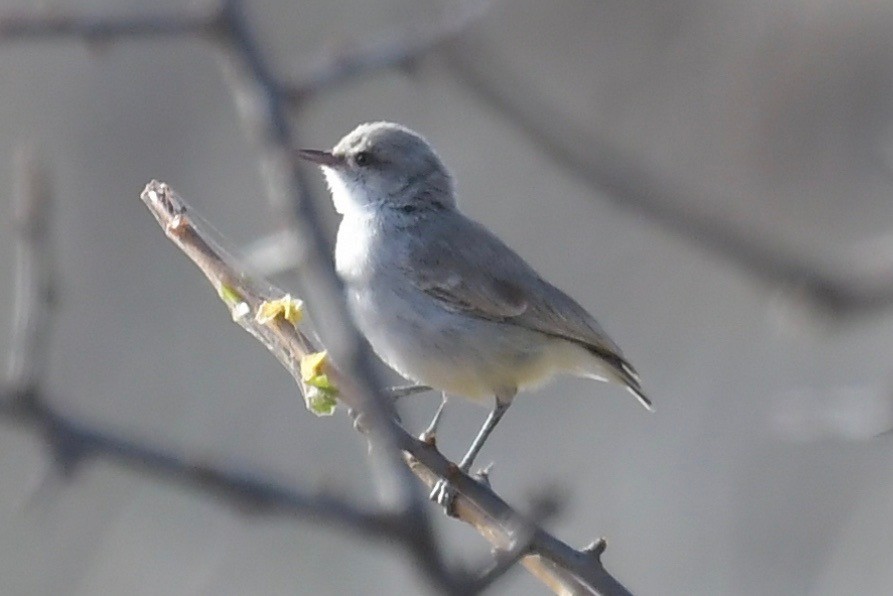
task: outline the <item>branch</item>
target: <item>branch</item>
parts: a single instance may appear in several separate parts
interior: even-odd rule
[[[22,401],[19,393],[5,391],[0,394],[0,417],[35,428],[43,433],[52,450],[55,462],[62,473],[68,475],[87,459],[101,456],[128,469],[206,493],[244,513],[287,516],[343,526],[375,538],[398,537],[403,531],[399,519],[390,513],[365,510],[335,495],[327,493],[315,494],[301,492],[244,472],[219,468],[207,463],[179,456],[142,442],[133,441],[79,422],[55,410],[38,395],[27,401]]]
[[[598,557],[573,549],[515,511],[488,487],[463,474],[432,445],[410,435],[390,418],[388,423],[400,449],[404,452],[409,469],[430,488],[441,478],[447,478],[459,493],[455,503],[456,516],[472,526],[496,548],[511,553],[519,540],[526,542],[529,533],[529,554],[524,555],[522,563],[530,572],[559,593],[629,594],[627,590],[605,570]],[[237,268],[206,239],[186,205],[166,184],[153,181],[146,187],[141,197],[167,235],[199,268],[216,289],[232,285],[246,306],[230,304],[240,315],[236,320],[280,359],[289,371],[300,370],[300,358],[320,350],[294,326],[283,319],[276,319],[270,323],[272,332],[257,328],[260,324],[254,316],[256,309],[266,297],[255,293],[255,287],[269,287],[278,297],[286,294],[264,282],[258,283],[239,273]],[[330,363],[326,371],[339,390],[339,400],[350,408],[363,408],[363,398],[357,395],[357,384]],[[292,363],[283,362],[283,355],[288,355]],[[531,528],[520,532],[518,528]]]
[[[113,18],[67,15],[49,11],[30,13],[23,12],[0,17],[0,41],[39,40],[69,38],[79,38],[89,42],[104,42],[122,38],[183,36],[209,33],[217,19],[218,11],[215,9],[163,15],[153,15],[141,17],[127,17]]]
[[[386,464],[375,469],[385,485],[385,493],[393,499],[411,531],[407,535],[417,547],[412,552],[426,576],[436,585],[452,592],[450,575],[444,567],[439,545],[435,540],[425,499],[401,462],[399,454],[399,437],[391,421],[392,402],[378,390],[382,385],[371,350],[351,321],[343,295],[343,287],[334,270],[330,241],[325,235],[318,203],[311,195],[305,172],[292,160],[292,152],[298,141],[290,124],[289,103],[248,24],[239,0],[224,0],[218,26],[218,40],[222,52],[224,71],[245,129],[259,146],[261,167],[270,205],[279,225],[296,235],[302,242],[302,253],[307,257],[299,271],[311,296],[320,307],[317,312],[321,323],[331,329],[339,328],[342,332],[330,341],[331,353],[349,369],[357,401],[354,408],[363,415],[376,443],[383,448],[372,452]],[[347,326],[328,324],[348,320]]]
[[[714,205],[722,201],[691,201],[691,190],[660,174],[607,138],[588,133],[541,97],[517,75],[511,66],[466,38],[461,45],[455,43],[445,50],[446,62],[456,78],[485,103],[525,134],[556,163],[600,193],[605,193],[620,206],[645,215],[664,227],[726,258],[748,272],[774,284],[793,290],[794,295],[805,298],[835,316],[875,312],[893,305],[893,278],[889,261],[885,267],[855,275],[837,275],[816,264],[792,255],[782,246],[754,234],[753,230],[737,225],[721,214],[694,204]],[[839,270],[848,272],[859,271],[858,263],[843,263]]]
[[[363,45],[337,48],[321,55],[313,62],[313,66],[298,82],[285,86],[284,92],[293,103],[298,104],[309,97],[314,96],[345,81],[353,81],[362,76],[368,76],[385,69],[409,67],[428,54],[453,41],[468,30],[490,8],[490,0],[465,0],[457,9],[449,10],[422,28],[401,30],[389,35],[382,35],[374,41]]]

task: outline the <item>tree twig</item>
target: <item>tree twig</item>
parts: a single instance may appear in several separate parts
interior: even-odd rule
[[[362,45],[337,48],[320,55],[311,68],[295,83],[285,86],[284,90],[290,101],[299,104],[304,100],[347,80],[354,81],[360,76],[368,76],[385,69],[402,68],[410,65],[465,33],[489,8],[490,0],[466,1],[437,18],[432,19],[423,28],[399,30],[390,35],[382,35],[375,40]]]
[[[349,321],[341,283],[334,271],[331,243],[324,233],[318,202],[311,196],[305,172],[291,159],[297,138],[290,122],[289,103],[245,17],[242,4],[237,0],[223,0],[217,30],[224,70],[245,128],[259,147],[261,167],[270,204],[281,226],[296,233],[307,258],[299,272],[320,308],[317,312],[320,321],[329,328],[337,328],[336,321]],[[424,497],[400,461],[397,435],[391,422],[392,403],[379,389],[384,385],[375,367],[372,351],[351,322],[340,327],[342,333],[330,341],[330,349],[351,374],[358,400],[354,407],[363,414],[377,443],[382,447],[373,453],[386,464],[375,468],[384,481],[385,495],[393,498],[407,523],[413,527],[412,539],[421,547],[413,552],[423,572],[434,584],[450,591],[450,575],[445,568],[439,545],[435,539]]]

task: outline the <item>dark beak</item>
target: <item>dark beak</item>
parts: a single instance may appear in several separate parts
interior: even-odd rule
[[[341,165],[344,161],[342,157],[327,151],[308,149],[298,149],[297,154],[300,158],[311,162],[321,166],[335,167]]]

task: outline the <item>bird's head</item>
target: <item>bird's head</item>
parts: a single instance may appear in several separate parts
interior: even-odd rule
[[[297,152],[300,157],[320,166],[325,174],[337,211],[341,214],[383,208],[395,209],[408,213],[425,210],[448,209],[455,206],[452,177],[429,143],[417,133],[401,125],[387,122],[374,122],[360,125],[340,140],[331,151],[310,150],[306,149]]]

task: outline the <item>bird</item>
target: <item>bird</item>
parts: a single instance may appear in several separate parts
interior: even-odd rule
[[[589,313],[572,298],[541,277],[526,261],[483,225],[465,215],[457,206],[454,178],[429,142],[410,128],[391,122],[370,122],[357,126],[330,150],[300,149],[298,156],[321,167],[336,210],[341,216],[335,247],[335,268],[344,285],[347,303],[357,326],[380,359],[406,379],[441,391],[444,399],[422,437],[434,438],[450,394],[493,406],[457,468],[468,474],[477,455],[519,391],[535,387],[557,374],[567,374],[620,384],[651,412],[654,406],[642,388],[639,375],[616,344]],[[431,498],[448,507],[453,497],[452,488],[443,480],[433,489]]]

